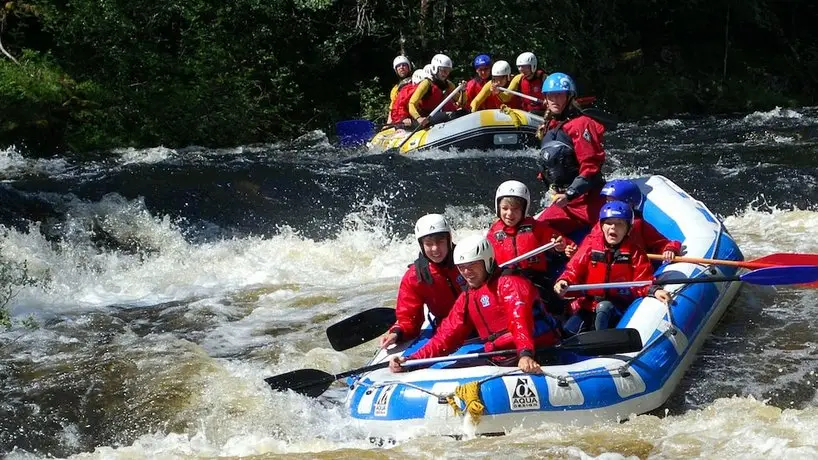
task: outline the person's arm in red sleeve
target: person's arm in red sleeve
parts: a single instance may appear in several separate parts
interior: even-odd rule
[[[633,248],[632,262],[634,277],[633,281],[653,280],[655,279],[652,266],[645,252],[637,248]],[[644,297],[648,295],[652,286],[650,285],[635,287],[630,290],[635,297]]]
[[[473,328],[471,323],[466,316],[466,301],[467,297],[466,293],[461,293],[450,311],[430,340],[425,345],[408,357],[410,359],[422,359],[441,356],[449,354],[454,351],[463,344]]]
[[[587,276],[589,260],[589,255],[591,251],[591,244],[583,243],[578,250],[578,251],[568,262],[565,269],[558,279],[567,281],[569,285],[580,284],[584,282]]]
[[[414,266],[410,266],[404,275],[401,281],[398,292],[396,306],[396,323],[390,328],[389,332],[397,332],[399,341],[411,340],[419,336],[422,325],[424,321],[424,301],[419,292],[419,283]]]
[[[647,251],[651,253],[660,254],[664,253],[666,251],[670,251],[677,255],[679,255],[681,251],[681,242],[673,240],[670,240],[660,233],[656,228],[642,218],[641,223],[641,231],[643,240]]]
[[[602,135],[605,129],[601,124],[586,116],[581,116],[574,121],[570,134],[574,144],[574,150],[579,166],[579,175],[568,188],[566,192],[567,199],[571,200],[589,191],[593,184],[590,179],[599,173],[605,160],[605,154],[602,144]]]
[[[512,275],[502,277],[498,284],[498,298],[505,308],[508,316],[508,329],[513,337],[518,356],[526,356],[533,357],[535,350],[533,335],[534,329],[533,304],[538,295],[532,283],[528,280],[519,276]]]

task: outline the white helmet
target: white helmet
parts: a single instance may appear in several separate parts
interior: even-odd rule
[[[494,267],[495,261],[495,255],[494,250],[490,243],[484,236],[476,235],[461,240],[456,246],[453,252],[454,264],[463,264],[481,260],[484,262],[487,272],[491,273]]]
[[[537,58],[533,53],[529,52],[524,52],[517,57],[516,62],[516,66],[530,65],[533,73],[537,68]]]
[[[393,61],[393,70],[397,70],[396,69],[399,65],[404,64],[409,65],[410,70],[412,66],[411,63],[407,57],[403,55],[398,55],[400,56],[395,57]]]
[[[425,72],[425,78],[429,78],[430,80],[433,76],[432,71],[432,65],[430,64],[428,64],[423,67],[423,71]]]
[[[423,69],[418,69],[413,72],[411,80],[413,84],[420,84],[423,79],[427,78],[427,75]]]
[[[491,71],[491,77],[504,76],[510,76],[512,72],[510,65],[507,61],[501,60],[493,64]]]
[[[415,236],[418,241],[423,237],[434,234],[441,233],[447,233],[451,236],[451,228],[442,214],[427,214],[419,219],[416,223],[414,233],[415,231]]]
[[[452,60],[446,55],[442,54],[437,54],[432,58],[431,63],[431,69],[432,75],[437,75],[439,68],[444,67],[452,68],[453,64]]]
[[[511,180],[502,183],[497,189],[495,196],[495,211],[497,216],[499,217],[499,203],[503,197],[517,197],[523,199],[525,202],[525,207],[523,217],[528,215],[530,200],[530,194],[529,190],[525,184],[519,181]]]

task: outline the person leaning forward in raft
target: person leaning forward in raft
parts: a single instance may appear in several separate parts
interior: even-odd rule
[[[493,248],[485,237],[473,236],[460,241],[454,251],[454,261],[469,286],[460,295],[435,335],[421,348],[407,357],[393,356],[388,367],[394,372],[402,372],[401,363],[409,359],[420,359],[448,355],[461,346],[474,330],[485,343],[484,347],[486,351],[516,348],[518,356],[518,368],[527,373],[541,373],[540,366],[535,359],[536,348],[555,344],[561,339],[557,321],[545,311],[536,289],[530,281],[519,275],[502,273],[496,266]]]
[[[588,244],[583,243],[579,250],[569,262],[554,286],[554,290],[559,296],[564,296],[568,287],[573,284],[642,281],[654,279],[652,266],[644,251],[634,244],[629,237],[633,223],[633,212],[628,204],[620,201],[612,201],[603,206],[599,215],[599,223],[604,239],[592,239]],[[652,295],[664,303],[670,302],[670,296],[666,291],[655,286],[646,285],[638,287],[606,290],[602,289],[586,291],[584,296],[576,299],[570,305],[571,315],[562,328],[568,333],[576,334],[592,327],[597,330],[614,327],[626,309],[636,298]]]
[[[409,102],[409,111],[411,115],[420,126],[426,126],[431,122],[435,122],[438,120],[429,120],[428,117],[431,113],[457,86],[452,82],[448,78],[452,70],[453,63],[449,57],[443,54],[437,54],[431,60],[431,79],[423,80],[416,88]],[[452,117],[451,112],[455,112],[457,117],[462,112],[454,101],[448,101],[440,113],[441,119],[448,119]]]
[[[553,73],[546,78],[543,87],[547,108],[544,124],[539,128],[538,134],[542,139],[543,170],[539,176],[549,187],[552,193],[550,206],[537,216],[538,220],[548,222],[553,228],[567,235],[577,230],[590,227],[595,223],[600,209],[606,200],[599,193],[605,182],[601,169],[605,159],[602,139],[605,128],[602,124],[583,113],[575,101],[576,87],[572,78],[563,73]]]
[[[414,232],[420,248],[418,258],[409,267],[402,278],[398,292],[396,306],[396,322],[381,339],[379,347],[384,348],[398,342],[412,340],[419,336],[424,319],[424,303],[433,317],[430,321],[434,328],[438,326],[448,314],[461,292],[465,282],[453,262],[453,245],[450,225],[441,214],[428,214],[417,220]]]
[[[511,68],[508,62],[503,60],[497,62],[492,66],[491,75],[491,80],[486,82],[476,97],[471,102],[470,108],[472,112],[488,109],[500,109],[502,105],[512,108],[518,109],[521,107],[520,98],[514,95],[509,95],[512,97],[502,99],[498,87],[508,87],[511,77]]]

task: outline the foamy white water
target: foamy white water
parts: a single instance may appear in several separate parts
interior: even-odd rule
[[[271,392],[262,379],[294,369],[314,368],[336,373],[362,366],[374,351],[371,343],[341,353],[331,349],[324,334],[328,326],[366,308],[393,305],[399,279],[419,249],[405,222],[422,212],[443,211],[456,229],[455,239],[484,232],[493,218],[494,174],[517,175],[531,186],[534,201],[547,202],[546,192],[533,181],[536,152],[425,152],[414,160],[365,157],[367,153],[330,150],[325,133],[312,132],[292,144],[215,150],[197,148],[120,150],[113,158],[72,166],[62,160],[30,160],[11,149],[0,156],[0,172],[7,180],[41,173],[58,182],[45,201],[59,205],[57,222],[30,223],[28,228],[4,227],[0,233],[0,257],[26,262],[45,284],[22,290],[12,303],[16,327],[0,335],[0,414],[11,416],[22,432],[0,432],[1,446],[34,444],[39,453],[12,452],[10,458],[60,457],[83,451],[71,458],[201,458],[248,456],[314,458],[472,458],[503,455],[512,458],[816,458],[818,339],[811,320],[818,314],[811,291],[746,286],[699,355],[664,412],[636,417],[625,423],[581,427],[545,425],[535,430],[514,430],[506,437],[456,440],[423,435],[380,449],[352,426],[340,402],[345,387],[336,384],[320,399]],[[815,124],[811,109],[778,109],[735,120],[666,120],[625,124],[613,134],[605,172],[610,177],[633,177],[652,172],[667,174],[713,209],[727,215],[725,222],[748,259],[776,252],[818,252],[818,212],[798,198],[816,185],[809,168],[790,167],[791,157],[807,163],[810,138],[800,127]],[[213,198],[225,200],[191,224],[200,214],[161,206],[165,193],[152,194],[153,183],[175,187],[161,172],[164,165],[197,173],[207,169],[217,184],[196,189],[203,207]],[[282,190],[320,198],[320,208],[289,225],[243,229],[218,240],[211,236],[234,223],[218,214],[243,205],[265,224],[289,216],[263,214],[292,204]],[[221,164],[227,174],[244,174],[256,202],[241,202],[242,194],[222,193]],[[151,173],[144,188],[115,189],[119,173],[126,181],[143,171]],[[30,332],[18,323],[32,313],[44,326]],[[97,193],[97,177],[108,187]],[[199,223],[214,230],[198,232]]]

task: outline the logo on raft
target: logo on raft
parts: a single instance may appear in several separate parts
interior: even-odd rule
[[[374,416],[385,417],[388,412],[389,402],[396,385],[388,385],[383,389],[374,406]]]
[[[511,378],[503,378],[509,397],[510,407],[512,411],[533,410],[540,408],[540,399],[536,387],[533,382],[529,377],[515,377]]]

